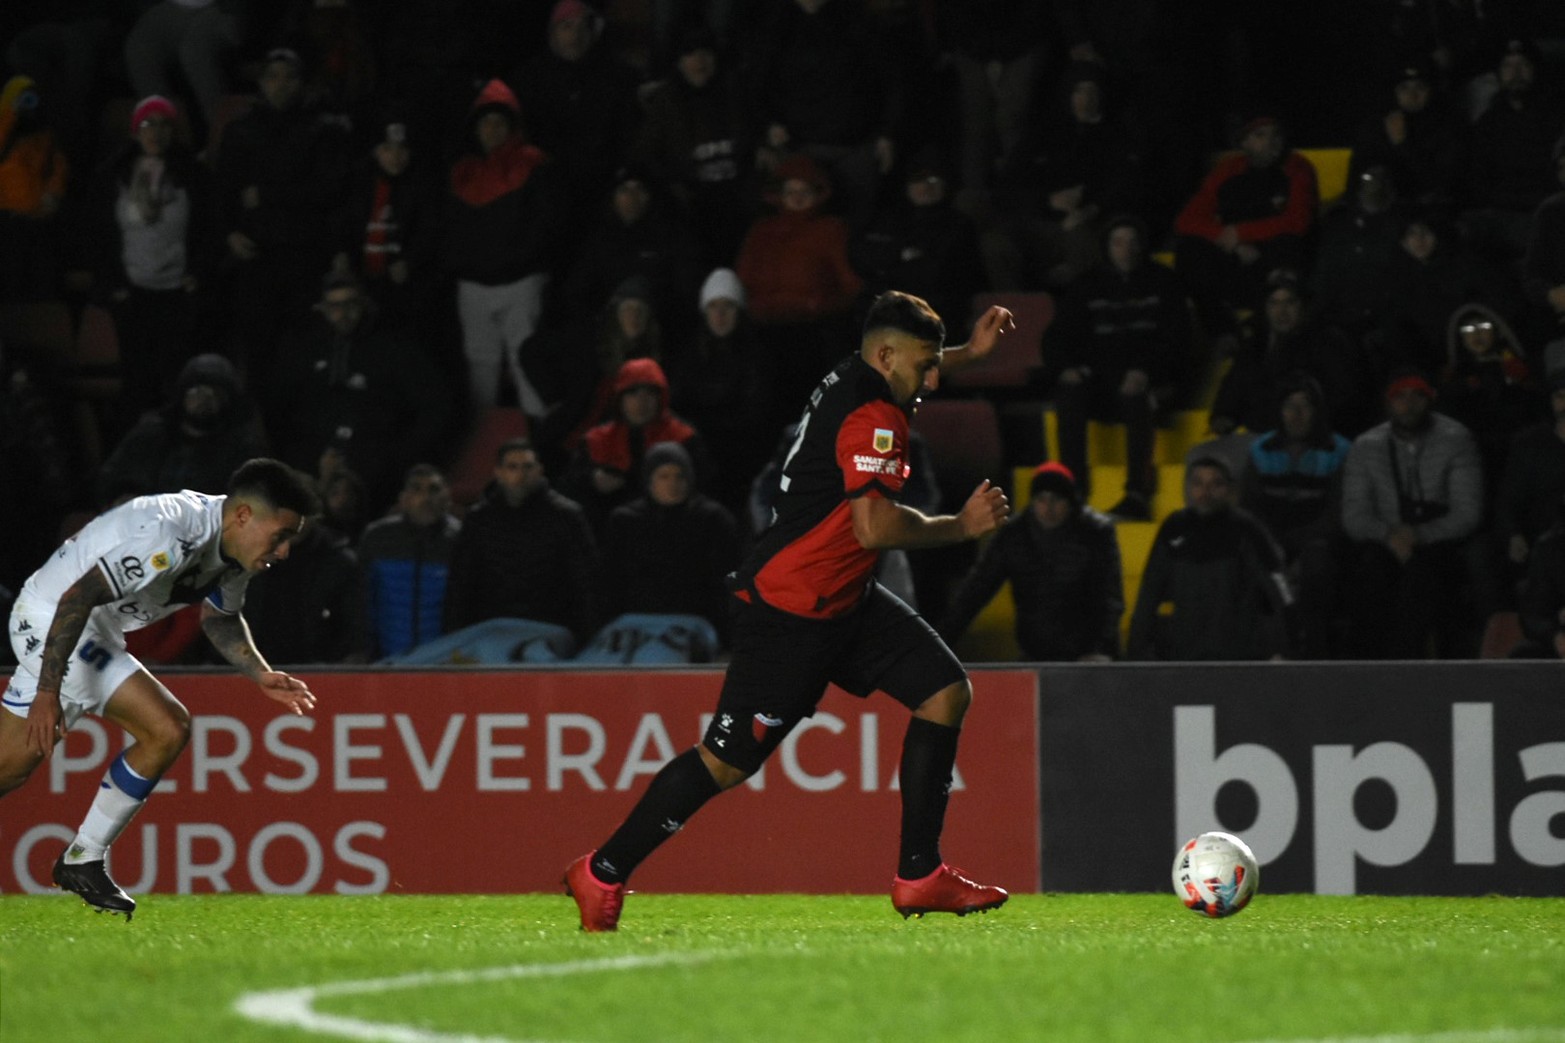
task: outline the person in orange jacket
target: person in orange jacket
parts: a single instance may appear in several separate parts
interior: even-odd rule
[[[69,164],[54,135],[40,119],[42,99],[34,79],[17,74],[0,87],[0,286],[8,299],[35,299],[49,296],[59,266],[60,236],[54,219],[65,196],[70,173]]]

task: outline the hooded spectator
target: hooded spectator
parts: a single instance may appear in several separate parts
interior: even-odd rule
[[[544,292],[562,257],[569,198],[558,166],[524,134],[521,107],[509,86],[494,78],[479,92],[470,109],[471,149],[451,166],[443,242],[444,271],[457,280],[458,309],[467,361],[470,406],[479,410],[499,404],[505,372],[513,383],[520,407],[531,416],[543,416],[547,404],[520,362],[520,347],[535,331],[542,312]]]
[[[97,501],[104,506],[135,496],[191,489],[219,496],[226,491],[229,477],[245,460],[265,455],[266,444],[255,409],[243,389],[233,364],[218,354],[202,354],[186,362],[166,403],[159,410],[145,414],[115,447],[101,469],[97,485]]]
[[[684,445],[696,463],[696,472],[703,485],[711,470],[704,443],[698,431],[669,409],[669,384],[661,366],[651,358],[633,358],[622,364],[614,382],[615,416],[589,429],[572,468],[567,494],[583,505],[594,524],[594,532],[601,533],[611,511],[638,495],[637,481],[647,450],[660,442],[677,442]]]

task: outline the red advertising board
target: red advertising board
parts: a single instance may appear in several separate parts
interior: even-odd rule
[[[665,760],[700,739],[723,677],[717,670],[578,672],[472,671],[307,675],[321,703],[313,718],[285,716],[241,677],[186,674],[165,679],[194,715],[191,744],[112,851],[112,871],[131,893],[506,893],[556,890],[564,865],[608,835]],[[899,803],[895,777],[907,713],[883,695],[862,701],[832,689],[813,718],[801,724],[756,777],[711,803],[637,873],[637,889],[667,892],[884,892],[896,867]],[[1036,673],[997,670],[974,672],[975,703],[966,721],[943,849],[951,860],[1015,891],[1037,890],[1040,870]],[[125,743],[123,734],[95,718],[84,718],[27,785],[0,801],[0,892],[46,890],[50,863],[74,832],[108,764]]]

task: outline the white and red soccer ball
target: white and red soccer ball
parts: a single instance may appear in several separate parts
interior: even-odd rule
[[[1232,834],[1214,831],[1201,834],[1182,845],[1175,857],[1172,872],[1173,891],[1191,910],[1213,918],[1227,917],[1242,911],[1258,890],[1259,876],[1256,859],[1244,841]]]

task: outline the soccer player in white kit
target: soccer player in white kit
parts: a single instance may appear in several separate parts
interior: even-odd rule
[[[319,506],[309,478],[277,460],[260,458],[245,462],[231,476],[226,497],[188,491],[136,498],[97,517],[63,545],[24,584],[10,616],[9,635],[19,665],[1,701],[7,713],[0,713],[0,796],[22,785],[84,712],[100,716],[124,728],[134,740],[110,766],[78,833],[53,866],[53,882],[99,910],[132,915],[136,903],[107,874],[106,853],[185,746],[190,732],[190,712],[127,651],[123,635],[199,601],[203,630],[216,649],[268,695],[299,716],[314,708],[315,698],[302,681],[271,669],[254,644],[241,612],[246,586],[253,576],[288,557],[290,543]]]

